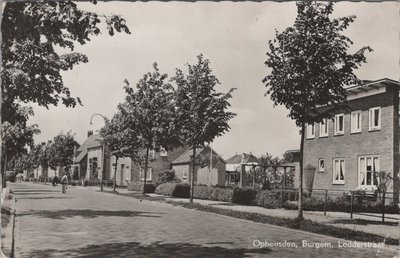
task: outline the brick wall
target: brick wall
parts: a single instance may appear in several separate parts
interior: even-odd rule
[[[165,157],[159,155],[161,154],[157,152],[155,155],[155,159],[154,160],[149,162],[148,167],[153,169],[152,170],[152,178],[151,183],[158,183],[158,175],[163,172],[172,168],[171,163],[173,161],[181,155],[186,149],[185,147],[179,147],[172,151],[169,151]],[[136,164],[132,162],[131,176],[131,180],[134,181],[140,181],[140,167]]]
[[[395,131],[398,139],[398,106],[394,108],[394,100],[393,95],[398,96],[398,91],[388,87],[385,93],[370,96],[349,101],[350,107],[352,111],[362,110],[362,133],[350,134],[350,112],[345,112],[344,121],[344,135],[334,136],[334,127],[333,120],[328,121],[329,133],[327,138],[319,138],[319,125],[317,124],[315,128],[315,139],[305,139],[304,148],[304,168],[309,164],[317,167],[314,182],[314,188],[341,189],[353,189],[358,186],[358,157],[366,155],[379,155],[379,170],[384,170],[388,172],[398,171],[398,164],[395,164],[394,159],[398,154],[398,140],[394,145]],[[341,185],[333,185],[333,158],[341,158],[345,159],[345,184]],[[378,131],[368,132],[369,113],[369,108],[381,106],[381,129]],[[318,172],[318,159],[325,159],[325,172]]]

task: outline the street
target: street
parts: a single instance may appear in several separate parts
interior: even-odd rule
[[[98,188],[69,187],[66,194],[61,194],[61,187],[23,182],[10,184],[16,198],[15,257],[376,257],[392,257],[396,255],[395,249],[338,247],[338,239],[330,237],[247,221],[155,202],[138,200],[133,198],[106,193],[97,192]],[[286,243],[296,243],[297,247],[255,247],[263,243]],[[324,245],[303,247],[302,240],[312,243],[320,243]]]

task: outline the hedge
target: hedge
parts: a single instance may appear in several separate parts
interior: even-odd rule
[[[257,195],[260,190],[258,189],[247,187],[243,188],[234,188],[233,192],[232,201],[233,203],[245,205],[257,205]]]
[[[143,190],[143,185],[145,185],[141,182],[130,182],[127,188],[129,192],[130,191],[137,191],[142,192]],[[154,193],[156,189],[156,188],[155,184],[147,183],[146,182],[145,193]]]
[[[156,194],[165,195],[178,198],[189,198],[190,196],[190,186],[189,184],[177,183],[164,183],[159,185],[158,185],[155,191]]]
[[[230,202],[232,201],[233,193],[233,188],[208,186],[200,185],[194,187],[194,196],[192,196],[196,199],[202,199],[220,201],[226,202]]]

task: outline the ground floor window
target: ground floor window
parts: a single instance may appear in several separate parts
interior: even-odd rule
[[[363,157],[359,157],[359,185],[362,186],[367,186],[378,185],[378,179],[376,176],[376,172],[380,171],[379,170],[379,157],[377,156],[361,156]]]
[[[345,182],[345,160],[343,159],[333,159],[333,184],[344,184]]]
[[[146,179],[146,181],[151,181],[152,179],[152,169],[150,166],[147,170]],[[141,181],[144,181],[144,169],[141,168],[140,171],[140,175]]]

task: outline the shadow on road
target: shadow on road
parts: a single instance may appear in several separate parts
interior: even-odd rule
[[[38,216],[43,218],[54,219],[64,219],[73,217],[78,216],[85,218],[91,218],[102,217],[107,216],[107,217],[111,216],[120,217],[162,217],[158,215],[161,215],[165,213],[161,213],[134,211],[127,211],[119,210],[115,211],[103,210],[97,210],[81,209],[73,210],[53,210],[31,211],[17,214],[17,216]]]
[[[62,191],[60,190],[32,190],[28,189],[30,190],[25,190],[21,191],[13,190],[13,193],[16,195],[29,195],[38,194],[55,193],[59,193]]]
[[[155,242],[149,245],[143,245],[137,242],[126,242],[124,243],[112,243],[97,245],[90,245],[82,248],[72,249],[65,251],[61,251],[52,249],[42,250],[37,250],[33,253],[28,255],[28,257],[52,257],[56,256],[65,257],[192,257],[239,257],[249,257],[253,254],[260,254],[264,255],[268,254],[272,251],[267,248],[227,248],[219,246],[205,246],[187,243],[171,243]]]

